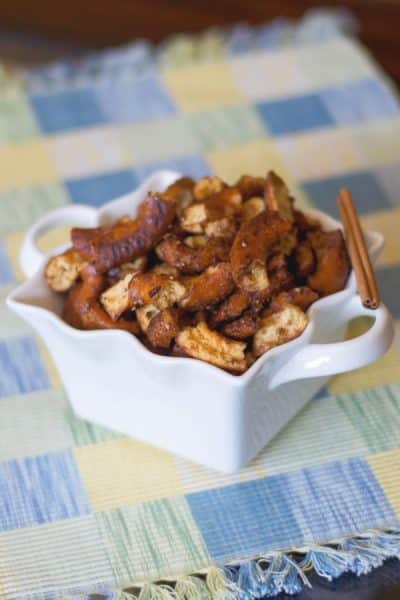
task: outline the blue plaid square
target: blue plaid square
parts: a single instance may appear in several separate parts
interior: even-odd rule
[[[181,173],[185,175],[196,179],[204,176],[210,173],[210,168],[202,157],[194,155],[195,156],[189,156],[156,161],[139,166],[136,166],[133,170],[134,176],[138,183],[139,183],[155,171],[165,169],[170,169]]]
[[[296,521],[302,532],[304,540],[311,539],[330,540],[343,535],[349,536],[369,528],[379,528],[397,524],[397,518],[384,493],[369,466],[364,459],[354,458],[345,461],[337,461],[300,470],[291,473],[285,477],[285,491],[290,501],[290,506]]]
[[[0,398],[33,391],[50,388],[50,383],[46,371],[42,363],[39,350],[34,339],[27,337],[23,337],[0,341]]]
[[[82,89],[68,90],[44,94],[36,94],[31,96],[30,100],[35,113],[41,128],[46,133],[53,133],[78,128],[98,125],[107,121],[98,103],[92,90],[87,88]]]
[[[342,86],[324,90],[319,95],[329,113],[336,122],[340,124],[347,124],[369,120],[380,116],[387,117],[397,115],[400,111],[398,102],[388,86],[380,80],[367,78],[354,83],[350,83]]]
[[[123,170],[122,171],[70,180],[65,182],[66,187],[73,202],[81,204],[88,204],[94,206],[100,206],[105,203],[129,192],[136,187],[137,181],[131,170]]]
[[[103,112],[111,121],[120,122],[140,121],[168,116],[176,112],[172,101],[163,87],[159,79],[153,75],[147,75],[133,78],[128,81],[114,81],[97,86],[93,90],[97,100]]]
[[[286,489],[287,476],[279,475],[271,477],[186,495],[187,500],[197,525],[206,543],[207,549],[214,561],[221,563],[234,557],[252,556],[268,549],[287,547],[302,541],[302,535],[291,507],[292,500]]]
[[[0,284],[8,284],[14,282],[15,278],[10,264],[9,259],[5,250],[3,242],[0,239]]]
[[[376,274],[379,287],[383,300],[388,307],[395,319],[400,319],[400,302],[399,298],[400,284],[400,265],[389,265],[391,266],[381,267],[376,270]]]
[[[27,527],[90,514],[91,510],[72,452],[68,450],[63,452],[47,454],[23,459],[0,463],[0,530],[4,531],[18,528]]]
[[[309,539],[328,540],[344,534],[348,535],[374,527],[384,527],[386,523],[395,526],[397,519],[382,490],[366,462],[361,459],[351,459],[347,461],[339,461],[265,478],[187,495],[186,497],[196,523],[200,530],[213,560],[220,563],[225,560],[253,555],[277,548],[286,548]]]
[[[263,121],[267,131],[277,136],[307,130],[329,126],[335,124],[333,120],[325,106],[321,100],[317,95],[305,95],[283,100],[258,103],[256,107]]]
[[[371,172],[365,171],[354,172],[332,177],[310,181],[303,182],[301,186],[309,197],[315,207],[336,217],[339,217],[336,200],[340,188],[345,187],[349,188],[356,202],[358,211],[362,214],[369,213],[390,208],[390,204],[385,191]]]

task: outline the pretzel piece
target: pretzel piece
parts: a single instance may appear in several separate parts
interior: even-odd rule
[[[295,279],[288,267],[288,260],[283,253],[276,253],[269,258],[267,262],[267,270],[269,281],[269,286],[264,290],[251,294],[251,304],[254,310],[260,311],[271,299],[275,295],[282,291],[291,289],[295,284]]]
[[[109,270],[136,257],[144,255],[157,244],[172,222],[175,216],[175,202],[161,194],[155,193],[150,193],[145,201],[140,207],[136,218],[133,222],[119,224],[98,233],[90,241],[85,248],[81,251],[85,259],[92,263],[96,271],[101,273]],[[81,234],[81,229],[73,228],[71,232],[71,236],[74,247]]]
[[[148,304],[137,308],[135,312],[137,320],[143,333],[146,333],[150,323],[153,318],[160,312],[159,308],[152,304]]]
[[[265,200],[267,208],[270,210],[278,212],[281,217],[292,222],[294,221],[293,204],[294,200],[290,195],[287,187],[284,181],[273,171],[269,171],[267,175],[265,187]]]
[[[240,192],[242,196],[245,201],[251,198],[256,197],[264,197],[265,179],[262,177],[256,177],[248,175],[242,175],[234,185]]]
[[[292,225],[289,221],[283,219],[276,213],[268,211],[261,213],[242,225],[234,240],[231,250],[230,259],[233,277],[238,287],[249,293],[262,291],[269,288],[269,280],[266,267],[266,261],[273,247],[280,239],[291,231]]]
[[[223,217],[223,218],[212,221],[206,224],[204,230],[207,237],[213,238],[217,238],[224,239],[228,241],[232,241],[237,231],[237,221],[233,216]]]
[[[243,203],[240,210],[240,219],[242,222],[251,220],[254,217],[265,210],[265,204],[264,200],[260,197],[252,197],[245,201]]]
[[[156,248],[156,252],[159,258],[171,266],[176,268],[185,274],[191,274],[200,273],[210,266],[229,259],[229,251],[230,247],[228,243],[219,238],[207,240],[204,236],[192,236],[185,240],[173,235],[165,236]]]
[[[242,203],[242,196],[237,188],[233,187],[225,187],[218,193],[204,200],[204,204],[207,211],[209,221],[215,220],[218,218],[234,215],[240,207]]]
[[[186,295],[186,287],[181,283],[172,277],[167,275],[161,275],[151,272],[136,275],[130,282],[128,291],[130,308],[136,308],[145,305],[152,304],[161,309],[169,307],[180,301]]]
[[[98,299],[106,283],[105,277],[101,275],[94,275],[86,278],[79,282],[75,286],[70,292],[64,306],[63,317],[65,321],[74,327],[85,330],[108,329],[120,329],[125,330],[136,335],[140,332],[136,321],[120,320],[114,322],[106,312],[105,312]]]
[[[331,294],[343,289],[346,283],[350,269],[350,264],[342,233],[340,230],[325,232],[316,230],[308,233],[307,238],[310,242],[316,257],[316,268],[314,272],[308,276],[307,281],[308,285],[322,296]]]
[[[274,347],[287,342],[299,336],[304,330],[308,323],[308,319],[304,312],[297,306],[289,304],[280,310],[270,315],[266,315],[261,319],[260,326],[253,339],[253,354],[257,357]]]
[[[230,294],[234,288],[234,283],[232,277],[230,264],[226,262],[221,262],[215,266],[211,266],[198,276],[188,277],[184,282],[187,290],[185,295],[180,301],[180,305],[187,310],[193,312],[208,308],[220,302]]]
[[[310,305],[318,299],[318,294],[310,288],[306,286],[299,286],[286,291],[281,292],[272,298],[269,306],[263,314],[264,315],[273,314],[271,313],[277,312],[283,308],[288,304],[291,304],[299,307],[304,313],[308,309]]]
[[[65,292],[69,290],[78,278],[81,270],[86,263],[81,254],[72,247],[63,253],[50,258],[45,268],[44,273],[45,278],[48,285],[51,289],[57,292]]]
[[[220,178],[216,176],[210,177],[204,177],[198,180],[195,185],[193,190],[194,196],[197,201],[202,201],[211,196],[221,191],[225,186],[224,182]]]
[[[223,334],[231,338],[239,340],[244,340],[254,335],[259,328],[260,318],[258,314],[251,310],[247,310],[238,318],[228,323],[226,323],[222,326],[221,330]]]
[[[167,308],[160,311],[155,315],[151,319],[147,327],[146,334],[149,341],[154,347],[161,348],[169,348],[174,339],[177,337],[181,329],[182,317],[180,310],[176,308]]]
[[[131,274],[135,275],[141,272],[144,272],[147,267],[148,261],[147,256],[143,256],[135,259],[122,264],[120,266],[110,270],[107,274],[108,279],[111,284],[116,283],[125,277],[126,275]]]
[[[193,189],[195,184],[194,180],[188,177],[182,177],[169,186],[164,192],[164,196],[169,199],[176,203],[176,211],[178,215],[188,206],[193,203],[194,199]]]
[[[242,342],[233,341],[210,329],[204,322],[201,322],[194,327],[186,327],[179,333],[176,339],[178,348],[184,351],[185,354],[218,366],[231,372],[238,373],[245,371],[246,367],[246,361],[245,354],[246,344]]]
[[[271,256],[267,263],[267,269],[270,280],[270,290],[272,294],[277,293],[282,290],[286,290],[294,286],[294,278],[288,267],[288,260],[284,253],[278,253]]]
[[[88,228],[81,228],[75,227],[71,229],[71,239],[73,248],[84,255],[86,255],[90,250],[90,246],[91,242],[102,235],[111,230],[111,227],[101,226],[102,227]]]
[[[227,217],[231,217],[238,213],[242,200],[242,196],[237,189],[229,187],[225,187],[218,192],[206,198],[201,202],[192,204],[183,211],[180,219],[180,223],[183,230],[192,233],[204,233],[207,224]]]
[[[182,230],[189,233],[198,234],[204,233],[204,227],[207,220],[207,213],[206,208],[204,203],[196,203],[183,210],[180,216],[180,223]]]
[[[180,275],[177,268],[171,266],[164,262],[161,263],[157,264],[152,268],[152,272],[156,274],[162,275],[166,275],[170,277],[176,278]]]
[[[299,242],[296,247],[294,253],[294,261],[296,276],[301,279],[307,278],[310,274],[314,272],[316,266],[316,262],[314,253],[310,243],[306,240]]]
[[[305,214],[301,211],[294,209],[293,214],[294,214],[295,224],[296,228],[300,235],[301,239],[304,239],[305,234],[309,231],[321,230],[321,226],[320,222],[316,219]]]
[[[115,282],[112,286],[108,287],[100,296],[100,301],[107,314],[115,321],[127,310],[131,307],[128,290],[130,283],[134,277],[145,269],[147,265],[147,257],[140,257],[133,261],[122,265],[116,271],[113,278]]]
[[[213,313],[211,319],[211,325],[216,326],[221,323],[226,321],[230,321],[239,317],[250,305],[250,300],[247,294],[241,290],[236,290],[217,307]]]

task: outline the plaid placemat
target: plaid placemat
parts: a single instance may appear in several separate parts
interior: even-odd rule
[[[96,592],[107,598],[140,596],[141,600],[205,600],[213,598],[248,598],[300,590],[310,566],[323,576],[334,577],[347,570],[362,574],[400,552],[400,434],[399,337],[385,357],[364,369],[333,378],[327,388],[245,469],[232,477],[221,475],[74,417],[53,364],[41,340],[2,304],[0,308],[0,590],[1,598],[33,598],[86,597]],[[358,43],[341,35],[329,20],[318,18],[294,27],[282,22],[260,30],[237,29],[228,36],[214,32],[195,39],[181,38],[156,52],[147,43],[34,72],[0,76],[0,293],[3,298],[22,277],[18,263],[18,250],[26,228],[48,210],[71,202],[98,205],[130,190],[155,169],[169,167],[196,177],[213,171],[230,181],[242,173],[264,174],[268,167],[277,170],[290,184],[301,203],[335,214],[335,195],[341,185],[351,187],[366,227],[384,232],[387,244],[379,263],[378,277],[384,298],[396,318],[400,320],[400,163],[400,107],[389,82]],[[52,246],[58,237],[51,233],[43,243]]]

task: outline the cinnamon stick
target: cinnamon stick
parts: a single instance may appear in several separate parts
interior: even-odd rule
[[[347,240],[349,252],[353,266],[362,303],[368,308],[375,309],[379,306],[380,301],[380,297],[373,268],[368,253],[357,212],[348,189],[344,188],[340,190],[337,201]]]

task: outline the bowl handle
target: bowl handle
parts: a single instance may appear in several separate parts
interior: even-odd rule
[[[93,227],[97,225],[97,221],[98,209],[85,205],[71,204],[59,208],[46,214],[33,225],[27,232],[23,241],[20,251],[19,259],[22,270],[26,277],[32,276],[43,264],[45,256],[37,246],[37,242],[40,237],[48,231],[60,225],[72,225],[86,227]]]
[[[394,332],[392,317],[385,305],[381,304],[378,309],[374,310],[363,307],[360,298],[357,294],[349,300],[344,306],[340,316],[342,324],[360,316],[367,316],[376,319],[368,331],[353,339],[341,342],[322,344],[310,344],[302,348],[272,375],[270,382],[270,389],[290,381],[322,376],[332,375],[362,367],[376,360],[388,350],[393,340]]]

